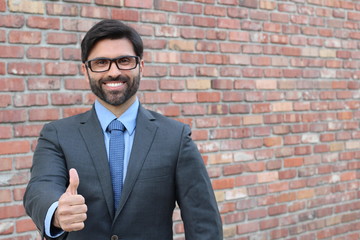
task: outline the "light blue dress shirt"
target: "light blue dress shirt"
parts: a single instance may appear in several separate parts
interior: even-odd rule
[[[136,121],[138,110],[140,104],[137,98],[136,101],[117,119],[122,122],[126,129],[124,133],[125,148],[124,155],[124,170],[123,181],[125,180],[134,138],[136,125]],[[110,134],[107,130],[107,126],[109,125],[112,120],[116,119],[116,117],[113,113],[103,106],[100,102],[96,100],[94,105],[97,116],[104,134],[104,140],[106,148],[108,158],[109,160],[109,146]],[[55,238],[61,235],[63,231],[51,234],[51,222],[55,211],[58,206],[58,202],[54,202],[51,206],[48,211],[45,220],[45,231],[46,235],[50,237]]]

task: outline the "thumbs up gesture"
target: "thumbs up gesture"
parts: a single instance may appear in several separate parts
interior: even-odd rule
[[[87,207],[85,203],[85,200],[83,196],[77,194],[77,190],[79,185],[79,177],[76,169],[69,169],[69,185],[64,194],[60,198],[58,203],[58,207],[54,214],[53,223],[54,226],[68,232],[74,231],[78,231],[84,228],[84,222],[87,217]]]

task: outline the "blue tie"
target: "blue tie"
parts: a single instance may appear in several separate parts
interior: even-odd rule
[[[114,195],[114,202],[115,212],[118,207],[123,186],[123,176],[124,154],[125,145],[124,142],[124,131],[125,129],[123,124],[119,121],[115,119],[109,124],[108,129],[110,133],[109,156],[110,171],[112,180],[113,191]]]

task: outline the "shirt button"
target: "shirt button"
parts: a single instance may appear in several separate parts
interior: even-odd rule
[[[111,240],[118,240],[120,238],[116,235],[112,235],[114,236],[111,236]]]

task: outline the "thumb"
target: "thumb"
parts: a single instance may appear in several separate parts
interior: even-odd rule
[[[77,172],[76,169],[73,168],[69,170],[69,185],[66,191],[68,193],[72,195],[77,195],[77,189],[79,185],[79,177]]]

